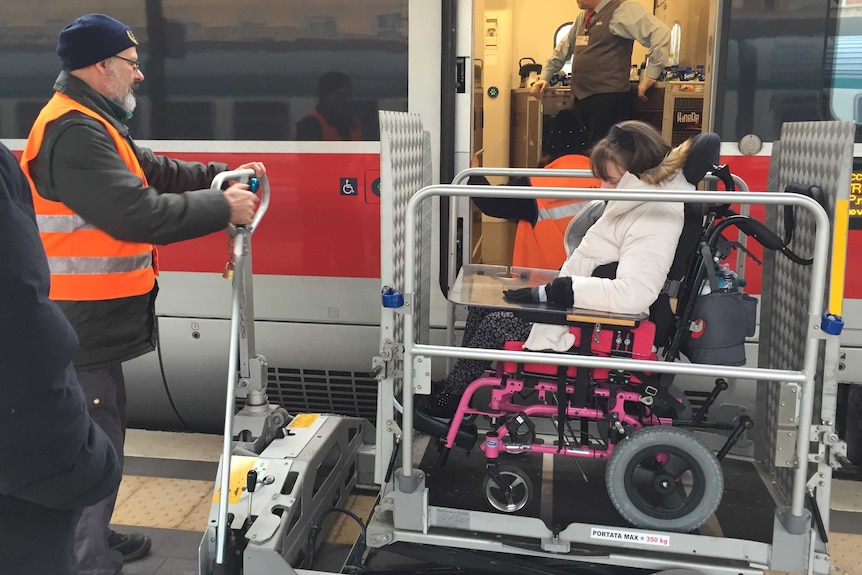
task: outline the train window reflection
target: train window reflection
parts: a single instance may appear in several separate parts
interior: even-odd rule
[[[227,140],[296,140],[298,123],[319,108],[321,78],[330,72],[348,76],[349,90],[345,90],[343,81],[327,84],[325,88],[339,93],[339,110],[352,110],[350,122],[334,119],[320,130],[319,139],[377,139],[377,110],[407,111],[407,34],[408,0],[377,0],[371,3],[352,0],[303,1],[299,0],[208,0],[205,10],[197,0],[81,0],[72,4],[62,0],[18,3],[14,10],[6,10],[0,28],[0,134],[0,138],[25,139],[35,114],[49,97],[60,66],[55,52],[58,30],[85,12],[104,12],[130,25],[141,42],[139,54],[146,77],[138,93],[138,107],[130,125],[138,139]]]
[[[842,0],[840,4],[832,9],[831,16],[835,18],[835,35],[827,39],[825,70],[828,84],[829,106],[832,117],[839,120],[854,120],[858,125],[862,124],[862,3]]]

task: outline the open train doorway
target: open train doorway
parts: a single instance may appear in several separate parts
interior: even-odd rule
[[[581,12],[573,0],[546,0],[539,11],[535,2],[527,0],[476,0],[473,4],[473,46],[476,72],[473,141],[474,162],[484,167],[535,168],[547,154],[548,133],[556,114],[571,107],[571,61],[566,63],[538,100],[530,94],[531,84],[541,77],[543,67]],[[648,61],[648,49],[634,41],[630,72],[632,117],[653,124],[671,145],[677,145],[697,133],[710,129],[714,86],[715,44],[718,37],[718,0],[631,0],[665,24],[670,32],[669,54],[657,83],[648,91],[646,101],[638,98],[637,87]],[[472,223],[470,259],[473,263],[511,265],[516,223],[483,214],[473,205],[470,219]],[[491,184],[505,184],[505,178],[488,177]]]

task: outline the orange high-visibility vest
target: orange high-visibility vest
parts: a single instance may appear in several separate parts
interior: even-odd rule
[[[62,93],[56,93],[41,111],[32,128],[22,155],[21,166],[30,183],[39,231],[47,255],[51,276],[50,299],[65,301],[87,301],[115,299],[146,294],[153,289],[157,272],[155,248],[152,244],[120,241],[90,224],[61,202],[46,199],[38,193],[30,172],[30,163],[38,154],[42,144],[46,127],[51,122],[70,112],[76,111],[101,122],[114,141],[120,156],[130,171],[140,178],[144,187],[148,185],[144,172],[130,144],[108,120]]]
[[[584,200],[565,200],[537,198],[538,218],[534,227],[529,221],[523,220],[519,221],[516,231],[513,258],[513,266],[558,270],[567,258],[564,241],[566,229],[571,219],[577,215],[586,204]],[[531,186],[544,187],[599,188],[601,183],[595,178],[578,178],[542,176],[530,178]],[[590,169],[589,157],[579,155],[565,155],[546,165],[546,169]]]
[[[315,109],[309,115],[317,120],[321,127],[322,131],[322,137],[323,141],[342,141],[342,138],[337,129],[333,126]],[[359,141],[362,139],[361,128],[358,120],[354,118],[351,122],[350,137],[350,141]]]

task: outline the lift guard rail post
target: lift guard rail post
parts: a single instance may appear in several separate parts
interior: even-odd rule
[[[230,454],[232,449],[233,423],[236,390],[239,368],[240,342],[240,324],[241,308],[244,302],[243,292],[248,286],[246,280],[251,278],[250,263],[245,256],[250,255],[251,236],[268,209],[270,198],[270,188],[268,178],[264,175],[259,179],[261,200],[251,224],[247,226],[236,226],[228,224],[227,232],[234,238],[233,253],[235,264],[232,295],[228,376],[225,412],[225,428],[220,479],[220,492],[218,516],[216,550],[216,563],[220,565],[225,562],[226,539],[229,526],[227,522],[230,487]],[[255,174],[253,168],[221,172],[214,178],[210,187],[214,189],[220,189],[226,180],[246,181]],[[253,324],[246,329],[253,330]],[[249,353],[255,353],[252,348]]]
[[[524,168],[486,168],[482,167],[465,169],[458,173],[453,180],[452,185],[463,185],[471,176],[493,176],[526,177],[538,176],[588,178],[595,178],[591,170]],[[458,214],[450,205],[448,268],[448,289],[452,288],[457,272],[457,224]],[[447,324],[446,339],[447,345],[454,345],[455,338],[454,333],[455,303],[447,302]],[[737,175],[731,174],[738,191],[743,192],[751,191],[746,182]],[[737,261],[737,272],[740,277],[744,276],[745,264],[745,258],[739,257]],[[720,178],[709,174],[703,180],[709,182],[717,182]],[[746,238],[743,234],[740,239],[741,246],[746,248]],[[507,195],[510,188],[502,192]],[[745,209],[747,215],[747,203]]]
[[[569,189],[513,186],[506,189],[505,196],[515,198],[532,198],[680,202],[711,202],[725,204],[793,205],[807,209],[814,217],[816,225],[811,284],[808,306],[809,323],[802,371],[793,371],[627,360],[605,358],[550,355],[541,353],[470,350],[459,348],[416,344],[412,321],[404,321],[404,352],[403,421],[405,431],[413,429],[413,393],[411,373],[414,355],[534,362],[538,363],[651,371],[669,373],[731,377],[801,383],[801,405],[799,431],[796,447],[797,459],[793,483],[789,531],[794,532],[804,520],[804,506],[810,435],[814,401],[814,376],[816,372],[818,343],[821,337],[820,327],[822,298],[825,291],[829,249],[830,229],[829,218],[823,207],[807,196],[772,192],[749,194],[730,192],[676,191],[671,190]],[[422,201],[431,196],[480,197],[499,197],[501,191],[477,186],[449,185],[431,185],[420,190],[408,201],[405,231],[405,246],[415,245],[419,211]],[[403,433],[402,458],[402,476],[408,485],[413,475],[412,433]],[[414,250],[406,249],[404,295],[415,293],[416,289],[413,271],[417,265]],[[527,172],[535,174],[535,170],[505,170],[505,174]],[[481,173],[493,174],[497,170],[485,170]],[[466,170],[460,174],[479,173]]]

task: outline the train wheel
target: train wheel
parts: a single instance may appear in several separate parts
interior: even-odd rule
[[[632,524],[645,528],[684,532],[692,531],[707,521],[717,509],[723,493],[723,473],[719,462],[713,452],[692,434],[684,429],[665,426],[641,429],[617,445],[606,468],[606,487],[614,505],[622,516]]]
[[[496,468],[496,472],[490,472],[486,478],[483,486],[486,497],[490,504],[497,510],[509,513],[513,513],[523,509],[532,498],[532,485],[527,475],[520,469],[510,466],[501,466]]]

